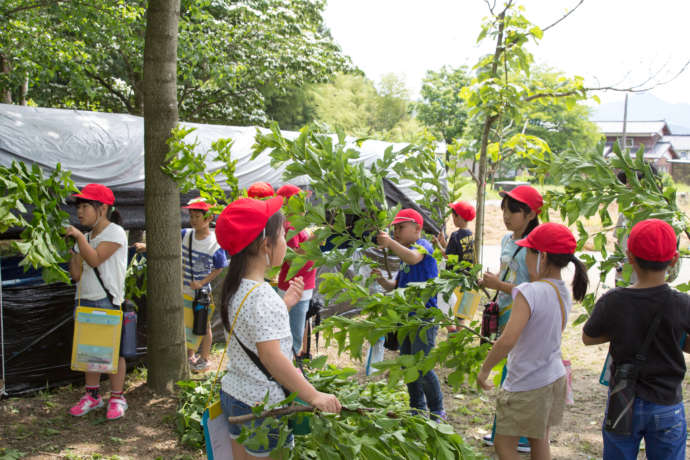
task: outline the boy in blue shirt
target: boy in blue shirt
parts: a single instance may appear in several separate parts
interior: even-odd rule
[[[382,248],[391,250],[402,262],[395,281],[386,279],[377,272],[378,276],[377,281],[386,290],[405,287],[412,282],[425,282],[438,276],[438,269],[436,261],[432,255],[433,249],[429,241],[421,237],[423,218],[418,212],[412,209],[402,209],[397,214],[392,222],[394,230],[394,239],[388,233],[381,231],[377,236],[377,242]],[[447,416],[443,406],[443,397],[438,379],[433,369],[419,377],[416,381],[407,384],[411,408],[416,412],[424,412],[429,410],[433,416],[445,420]],[[421,339],[419,332],[412,342],[408,337],[402,343],[400,347],[401,355],[413,355],[421,350],[427,356],[435,344],[438,327],[434,326],[426,330],[426,343]],[[437,308],[437,300],[435,296],[429,299],[426,304],[426,308]],[[425,249],[426,253],[419,252],[417,245]]]

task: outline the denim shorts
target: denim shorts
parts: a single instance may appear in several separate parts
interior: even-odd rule
[[[251,407],[223,391],[221,391],[221,405],[223,412],[226,417],[245,415],[251,413]],[[255,450],[245,446],[244,447],[247,453],[259,457],[268,457],[271,451],[277,447],[280,431],[277,427],[271,429],[268,434],[268,446],[262,445],[259,449]],[[237,439],[241,433],[242,426],[251,427],[253,424],[260,425],[264,419],[256,419],[258,420],[249,421],[242,424],[229,424],[229,431],[231,439]],[[286,445],[291,447],[294,443],[294,437],[291,432],[286,439]]]
[[[96,300],[80,299],[75,299],[75,320],[76,318],[76,307],[80,306],[85,307],[97,308],[119,310],[120,308],[113,305],[107,297],[100,299]],[[120,344],[119,356],[122,357],[122,341],[121,339]]]

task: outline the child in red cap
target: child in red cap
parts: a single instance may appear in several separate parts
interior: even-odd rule
[[[313,261],[309,261],[297,272],[293,278],[287,280],[287,274],[290,268],[290,262],[284,261],[279,274],[278,283],[279,294],[283,295],[290,285],[290,281],[300,277],[304,285],[302,296],[298,302],[289,310],[290,321],[290,325],[293,337],[293,348],[296,354],[300,358],[309,356],[304,356],[300,353],[303,346],[306,320],[306,316],[316,283],[316,269]],[[301,230],[287,242],[288,247],[292,248],[296,253],[303,254],[304,250],[300,248],[301,244],[313,238],[313,234],[311,234],[306,230]],[[287,184],[280,187],[276,193],[284,198],[284,203],[287,204],[289,198],[303,192],[300,188],[291,184]],[[294,229],[286,219],[286,232]]]
[[[227,352],[228,356],[227,374],[222,378],[221,406],[226,417],[250,414],[254,405],[265,402],[269,405],[278,404],[293,392],[309,404],[325,412],[340,412],[341,406],[336,396],[317,391],[292,364],[293,350],[287,305],[296,303],[302,290],[290,288],[282,299],[264,279],[269,270],[282,264],[286,251],[284,217],[280,211],[284,198],[279,196],[262,201],[246,198],[239,199],[226,207],[218,218],[216,229],[218,243],[232,256],[223,286],[221,305],[221,316],[225,329],[229,332]],[[237,442],[243,424],[229,424],[234,458],[249,458],[245,455],[266,457],[278,445],[279,431],[272,428],[268,434],[268,444],[254,448],[244,447]],[[262,419],[244,425],[261,424]],[[288,444],[293,439],[289,434]]]
[[[475,264],[474,244],[474,240],[472,231],[468,229],[468,222],[475,218],[476,212],[474,206],[464,201],[459,201],[448,204],[452,211],[453,222],[457,229],[451,235],[447,242],[443,232],[439,233],[434,239],[437,244],[441,247],[445,257],[452,255],[457,256],[458,267],[461,265],[458,263],[463,261]],[[453,325],[446,328],[450,334],[458,331],[458,327]],[[457,265],[453,263],[447,262],[447,268],[452,271]]]
[[[687,344],[682,349],[681,341],[690,331],[690,296],[672,289],[665,281],[666,271],[677,262],[676,235],[671,225],[657,219],[648,219],[634,225],[627,240],[627,256],[637,277],[635,283],[628,287],[621,287],[610,290],[597,301],[590,317],[584,326],[582,338],[585,346],[609,342],[609,352],[613,360],[610,392],[617,384],[616,368],[629,363],[636,367],[635,398],[632,407],[632,421],[631,434],[627,436],[607,431],[603,426],[603,459],[637,459],[640,441],[644,436],[647,457],[651,459],[678,460],[686,458],[686,442],[687,432],[682,393],[682,383],[686,369],[683,351],[690,351]],[[636,358],[657,314],[660,319],[644,361]]]
[[[438,269],[436,261],[432,255],[433,249],[429,241],[421,237],[423,218],[418,212],[412,209],[401,209],[392,221],[394,229],[394,238],[390,237],[388,233],[381,231],[377,236],[377,242],[382,248],[389,249],[401,259],[401,265],[395,280],[389,280],[383,277],[380,270],[373,270],[372,274],[376,275],[379,283],[384,289],[389,291],[396,288],[403,288],[412,282],[425,282],[438,276]],[[433,416],[445,420],[447,416],[443,406],[443,396],[438,378],[432,369],[425,374],[420,374],[417,380],[407,384],[411,408],[415,411],[425,412],[429,410]],[[438,326],[434,326],[427,329],[423,341],[419,331],[412,341],[407,336],[400,346],[400,355],[414,355],[421,350],[427,356],[435,345]],[[426,304],[426,308],[437,308],[437,297],[430,298]],[[426,253],[422,253],[416,246],[424,248]]]
[[[569,229],[561,224],[549,222],[538,226],[525,238],[516,241],[517,245],[526,248],[526,263],[536,281],[522,283],[512,290],[514,300],[510,318],[503,332],[493,346],[481,368],[476,380],[482,389],[488,390],[493,387],[488,381],[490,370],[507,356],[507,377],[502,383],[497,399],[496,408],[495,449],[499,459],[513,459],[521,436],[528,437],[532,459],[550,459],[549,436],[549,427],[559,424],[562,419],[567,388],[566,371],[561,359],[561,336],[571,308],[571,297],[561,275],[562,269],[572,262],[576,266],[572,289],[574,299],[580,301],[585,297],[588,281],[586,268],[574,255],[576,241]]]
[[[525,261],[526,251],[515,242],[526,237],[539,224],[538,215],[540,214],[543,201],[539,192],[534,188],[528,185],[521,185],[508,192],[503,191],[499,192],[502,197],[501,208],[503,212],[503,221],[509,232],[501,239],[500,274],[495,274],[487,271],[479,284],[497,291],[496,301],[499,307],[499,317],[498,324],[500,333],[509,321],[513,303],[512,292],[513,288],[522,283],[529,282],[531,278]],[[518,448],[518,452],[529,452],[529,444],[526,438],[521,438]],[[486,444],[493,445],[494,429],[490,435],[486,435],[483,439]],[[504,368],[502,379],[506,377],[508,371]]]
[[[66,228],[65,235],[74,238],[75,243],[69,265],[69,269],[72,279],[79,284],[76,291],[77,305],[83,306],[119,310],[124,298],[127,261],[127,235],[121,224],[120,214],[112,208],[115,202],[114,193],[107,187],[101,184],[87,184],[79,194],[73,195],[76,199],[77,214],[80,224],[91,229],[86,235],[72,225]],[[124,357],[119,357],[117,374],[110,374],[111,396],[107,404],[106,419],[113,420],[123,417],[128,406],[123,394],[126,365]],[[100,372],[85,372],[86,393],[74,407],[70,408],[69,413],[74,416],[82,416],[95,409],[103,407],[104,403],[99,391],[100,379]]]
[[[253,198],[260,199],[269,198],[275,196],[275,192],[273,188],[269,183],[265,182],[255,182],[250,185],[247,190],[247,194],[249,198]]]
[[[184,306],[187,311],[186,316],[193,315],[194,302],[198,299],[203,289],[206,296],[210,297],[211,289],[211,283],[222,271],[228,264],[227,255],[217,242],[215,234],[210,227],[214,217],[210,211],[211,206],[200,197],[189,200],[188,205],[181,207],[189,212],[190,228],[181,229],[181,258],[183,273],[183,282],[182,289]],[[190,368],[194,372],[205,372],[210,368],[209,359],[212,342],[212,330],[209,316],[206,331],[199,344],[199,335],[195,335],[191,327],[185,326],[185,331],[187,350]],[[147,246],[143,243],[135,243],[136,251],[145,251]],[[199,355],[195,355],[198,348]]]
[[[446,241],[444,234],[440,233],[434,239],[437,244],[442,248],[445,256],[454,255],[458,255],[458,262],[465,261],[475,263],[474,250],[474,241],[472,231],[468,229],[468,223],[474,219],[476,214],[475,207],[463,200],[448,204],[452,211],[453,222],[457,229],[451,235],[448,241]],[[449,265],[449,269],[454,268]]]

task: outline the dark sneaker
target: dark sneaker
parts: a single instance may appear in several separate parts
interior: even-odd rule
[[[448,420],[447,414],[444,409],[439,411],[431,411],[431,420],[447,422]]]

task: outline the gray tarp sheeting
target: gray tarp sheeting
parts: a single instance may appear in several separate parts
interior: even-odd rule
[[[71,171],[73,180],[79,186],[94,182],[103,184],[115,189],[144,189],[144,118],[132,115],[32,107],[0,104],[0,164],[9,165],[12,160],[19,160],[29,164],[34,163],[51,170],[59,161],[63,168]],[[263,153],[254,160],[250,160],[257,128],[187,123],[182,125],[197,129],[186,138],[191,141],[195,138],[199,141],[198,152],[207,152],[213,142],[220,138],[232,138],[234,142],[232,149],[233,158],[237,160],[236,174],[242,189],[257,181],[265,181],[276,187],[283,185],[282,170],[271,167],[269,153]],[[361,152],[360,160],[369,164],[382,156],[386,148],[391,145],[397,150],[405,145],[372,140],[366,141],[358,148],[351,138],[352,146]],[[418,199],[419,195],[410,189],[411,183],[402,181],[399,188],[412,200]],[[293,138],[297,136],[297,132],[283,132],[286,137]],[[308,185],[306,179],[294,181],[296,185]],[[209,160],[208,166],[212,170],[219,166]]]

